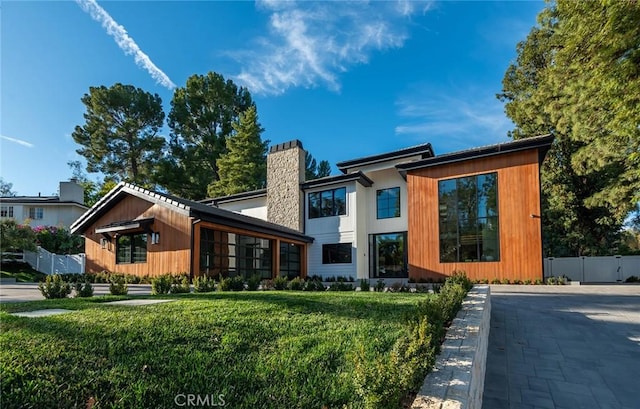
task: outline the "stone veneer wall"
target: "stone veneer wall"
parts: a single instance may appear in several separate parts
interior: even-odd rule
[[[418,394],[411,407],[413,409],[480,409],[482,405],[490,324],[491,306],[489,286],[475,286],[468,294],[461,309],[447,331],[446,337],[432,372],[428,374]]]
[[[303,232],[303,213],[304,199],[300,184],[305,181],[305,152],[300,141],[295,140],[272,146],[267,157],[267,221]]]

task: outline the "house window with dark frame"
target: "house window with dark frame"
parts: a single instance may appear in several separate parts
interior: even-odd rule
[[[380,219],[393,218],[400,217],[400,187],[393,187],[395,188],[382,189],[376,191],[377,218]]]
[[[322,244],[322,264],[348,264],[352,263],[352,243],[338,243],[334,244]]]
[[[373,234],[369,236],[370,274],[370,278],[404,278],[408,277],[407,232],[397,232],[395,233]]]
[[[12,218],[14,217],[14,207],[12,206],[1,206],[0,211],[0,217],[7,218],[5,217]]]
[[[241,276],[246,279],[255,275],[267,279],[272,277],[272,240],[202,227],[200,245],[200,272],[206,276],[215,277],[228,277]]]
[[[43,219],[43,212],[44,214],[43,208],[39,207],[30,207],[29,210],[29,218],[33,220],[39,220]]]
[[[440,262],[488,262],[500,260],[498,201],[498,182],[497,173],[491,173],[438,181],[438,188],[439,234]]]
[[[141,263],[145,263],[147,260],[147,233],[135,233],[133,234],[125,234],[121,235],[116,238],[116,264]]]
[[[292,279],[301,276],[301,246],[297,244],[285,242],[280,242],[280,275]]]
[[[317,218],[344,215],[346,214],[346,187],[316,192],[308,193],[308,213],[310,219]]]

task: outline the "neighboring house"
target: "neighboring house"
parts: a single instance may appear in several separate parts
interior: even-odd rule
[[[298,140],[271,147],[267,160],[267,189],[201,201],[196,203],[122,184],[117,187],[72,226],[72,231],[87,236],[87,259],[92,268],[152,275],[167,272],[189,271],[193,277],[201,274],[288,275],[350,276],[359,279],[439,279],[461,269],[472,278],[542,279],[542,255],[540,207],[540,166],[553,140],[553,136],[541,136],[453,153],[435,156],[429,143],[396,151],[337,163],[342,175],[304,181],[304,149]],[[161,225],[170,232],[175,243],[167,248],[150,244]],[[184,218],[163,216],[166,211],[156,206],[168,202],[175,203],[169,214],[182,211]],[[126,197],[133,196],[147,204],[124,206],[119,203]],[[165,252],[160,263],[147,261],[147,253]],[[172,257],[184,258],[179,264]]]
[[[20,223],[28,219],[30,226],[34,227],[42,225],[53,226],[62,226],[67,228],[85,212],[87,211],[88,207],[84,205],[84,191],[82,187],[73,180],[60,182],[58,196],[7,196],[0,197],[0,219],[4,220],[9,219],[13,219]]]

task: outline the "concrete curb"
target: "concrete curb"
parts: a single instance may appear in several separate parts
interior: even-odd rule
[[[467,295],[460,310],[447,331],[446,337],[432,372],[428,374],[411,407],[413,409],[481,409],[483,395],[491,311],[490,289],[488,285],[474,287]]]

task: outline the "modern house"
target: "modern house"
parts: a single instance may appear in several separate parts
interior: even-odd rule
[[[72,232],[86,236],[87,271],[105,270],[144,275],[154,275],[170,272],[188,272],[192,275],[260,275],[265,278],[280,275],[350,276],[359,279],[437,279],[462,269],[472,278],[542,279],[542,262],[540,184],[540,166],[553,140],[553,136],[542,136],[436,156],[430,143],[390,152],[337,163],[342,174],[308,181],[304,180],[304,149],[298,140],[273,146],[267,158],[267,189],[195,202],[125,184],[118,185],[72,225]]]
[[[61,226],[67,228],[84,213],[87,211],[88,207],[84,205],[84,189],[73,180],[69,181],[62,181],[59,185],[59,194],[54,196],[4,196],[0,198],[0,219],[4,220],[9,219],[13,219],[20,223],[27,220],[32,228],[33,227],[44,225],[49,226]]]

